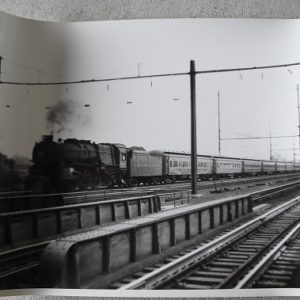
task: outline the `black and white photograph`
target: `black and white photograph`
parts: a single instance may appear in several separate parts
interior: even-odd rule
[[[77,22],[71,23],[36,21],[0,13],[0,290],[40,288],[122,290],[189,290],[298,288],[300,284],[300,52],[300,20],[228,19],[165,19]]]

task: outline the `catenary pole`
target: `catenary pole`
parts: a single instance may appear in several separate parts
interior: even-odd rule
[[[2,67],[2,61],[3,57],[1,55],[0,57],[0,81],[1,83],[1,79]],[[2,134],[1,136],[0,134],[0,138],[3,138]]]
[[[1,80],[2,66],[2,61],[3,57],[1,55],[0,58],[0,82]]]
[[[296,159],[295,147],[295,143],[293,138],[293,162],[295,165]]]
[[[220,116],[220,93],[218,90],[218,152],[220,156],[221,154],[221,131]]]
[[[298,136],[299,140],[299,150],[300,148],[300,110],[299,95],[299,86],[297,83],[297,99],[298,115],[298,131],[299,129],[298,133],[299,132]]]
[[[269,144],[270,150],[270,160],[273,160],[272,147],[272,135],[271,126],[271,122],[269,123],[270,137],[270,141],[269,139],[270,146]]]
[[[196,122],[196,80],[195,65],[195,61],[191,59],[190,64],[190,82],[191,104],[191,186],[192,194],[197,194],[197,143]]]

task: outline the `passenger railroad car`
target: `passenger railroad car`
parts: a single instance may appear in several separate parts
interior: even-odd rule
[[[213,170],[217,176],[217,177],[232,176],[237,176],[241,174],[242,174],[242,160],[233,158],[218,157],[214,157],[214,170]]]

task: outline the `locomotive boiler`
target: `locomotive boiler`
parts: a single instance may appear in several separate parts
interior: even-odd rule
[[[77,187],[82,188],[89,186],[105,185],[110,186],[121,183],[123,174],[126,172],[126,146],[119,144],[97,144],[88,140],[84,140],[70,139],[54,141],[52,136],[43,136],[41,141],[34,145],[32,158],[33,166],[29,169],[30,174],[26,181],[26,188],[39,192],[53,190],[69,190]]]

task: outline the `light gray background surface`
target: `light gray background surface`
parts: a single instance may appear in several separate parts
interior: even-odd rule
[[[99,20],[122,19],[155,18],[184,18],[193,17],[246,18],[300,18],[300,0],[86,0],[82,1],[78,0],[0,0],[0,10],[19,16],[40,20],[55,21],[76,21]],[[25,297],[22,299],[45,299],[48,297]],[[56,297],[56,299],[63,299],[63,297]]]
[[[122,19],[155,18],[186,18],[190,17],[213,18],[300,18],[300,0],[80,0],[0,0],[0,10],[20,16],[39,20],[58,21],[76,21],[99,20]]]

